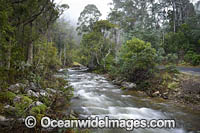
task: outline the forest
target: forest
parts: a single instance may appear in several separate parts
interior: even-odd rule
[[[175,88],[186,88],[180,95],[180,99],[185,103],[192,103],[195,107],[200,107],[199,103],[200,99],[200,90],[199,86],[200,82],[199,78],[186,75],[179,77],[176,67],[181,67],[200,68],[200,1],[184,0],[113,0],[109,4],[110,10],[106,19],[102,19],[102,14],[95,4],[88,4],[80,14],[77,25],[72,25],[70,21],[62,17],[63,13],[68,11],[71,7],[67,4],[58,4],[53,0],[0,0],[0,120],[5,124],[0,123],[1,130],[5,132],[11,130],[7,127],[12,123],[3,121],[12,118],[24,118],[30,114],[40,119],[47,114],[55,119],[66,117],[59,113],[59,108],[63,106],[62,103],[69,104],[74,89],[68,82],[59,76],[55,76],[60,68],[66,68],[84,66],[88,68],[89,72],[107,75],[110,80],[115,81],[120,85],[122,90],[126,90],[127,86],[122,83],[134,83],[137,87],[137,91],[146,93],[149,97],[161,97],[168,100],[170,91],[178,92]],[[16,129],[21,130],[21,125],[17,123],[18,126],[14,125],[11,129]],[[189,81],[184,83],[175,80],[185,80]],[[192,90],[185,86],[192,86]],[[164,70],[159,68],[164,66]],[[177,93],[173,98],[177,97]]]

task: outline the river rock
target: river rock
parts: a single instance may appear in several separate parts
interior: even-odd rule
[[[153,93],[152,96],[155,97],[160,96],[161,95],[159,91],[157,91]]]
[[[28,96],[31,96],[39,98],[39,95],[35,92],[31,90],[28,90],[27,93]]]
[[[135,83],[127,82],[122,82],[121,86],[127,89],[132,89],[136,88],[136,84]]]
[[[164,99],[168,99],[168,94],[170,93],[166,92],[162,94],[162,98]]]

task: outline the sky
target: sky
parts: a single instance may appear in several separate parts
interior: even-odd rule
[[[86,5],[91,4],[95,4],[102,14],[101,20],[102,19],[106,19],[107,16],[109,11],[110,11],[110,6],[107,4],[113,1],[111,0],[56,0],[54,1],[58,4],[67,4],[71,7],[66,11],[65,11],[64,15],[63,15],[65,19],[70,20],[70,21],[73,25],[77,25],[76,24],[78,20],[78,18]],[[190,2],[196,3],[199,0],[190,0]]]
[[[101,20],[102,19],[106,19],[107,15],[110,10],[108,3],[112,2],[112,0],[56,0],[54,1],[58,4],[67,4],[71,7],[69,9],[65,11],[64,16],[67,19],[71,21],[72,21],[72,23],[76,24],[78,20],[78,18],[86,5],[91,4],[95,4],[102,14]]]

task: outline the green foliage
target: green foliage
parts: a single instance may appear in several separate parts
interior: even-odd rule
[[[136,38],[132,38],[134,39],[128,41],[122,46],[120,55],[119,59],[120,73],[130,80],[133,81],[137,81],[148,78],[151,74],[153,69],[154,69],[155,65],[156,54],[156,50],[153,48],[152,48],[150,43],[146,43],[143,41]]]
[[[47,106],[43,104],[33,107],[30,111],[30,114],[35,115],[35,116],[39,114],[44,114],[47,108]]]
[[[101,14],[97,7],[95,6],[97,5],[92,4],[88,4],[81,13],[79,19],[78,17],[78,21],[77,26],[78,24],[77,30],[79,33],[80,34],[87,32],[91,32],[93,27],[94,23],[98,21],[101,15]]]
[[[167,54],[168,53],[175,53],[179,54],[180,57],[182,53],[180,53],[186,51],[189,47],[189,42],[187,38],[184,34],[183,32],[179,31],[178,33],[170,32],[169,33],[165,35],[165,39],[164,48]]]
[[[23,116],[24,118],[27,112],[26,111],[26,110],[33,101],[33,100],[26,96],[22,95],[21,94],[21,98],[22,98],[20,102],[15,104],[15,107],[17,111],[16,110],[16,114],[18,117],[22,117]]]
[[[177,54],[169,54],[166,56],[166,60],[171,63],[176,63],[178,59],[178,58]]]
[[[81,42],[81,50],[80,52],[82,55],[80,59],[81,59],[81,63],[87,66],[92,69],[101,68],[105,70],[106,70],[106,62],[108,63],[109,58],[114,54],[114,44],[105,36],[106,32],[116,26],[110,23],[106,20],[102,20],[100,21],[99,21],[94,24],[93,31],[83,35]]]
[[[5,91],[7,92],[0,92],[0,101],[9,102],[9,103],[13,103],[13,100],[16,96],[17,95],[9,91]]]
[[[191,63],[193,65],[200,65],[200,54],[198,54],[192,51],[188,51],[185,56],[184,59],[185,61]]]

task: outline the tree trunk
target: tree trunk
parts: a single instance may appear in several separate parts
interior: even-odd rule
[[[32,32],[32,22],[30,25],[31,29],[31,33],[30,31],[31,35],[30,42],[28,45],[28,54],[26,55],[28,55],[27,59],[27,63],[30,64],[34,63],[33,62],[33,45]]]
[[[28,51],[28,58],[27,62],[28,64],[32,64],[33,62],[33,45],[32,40],[30,44],[29,42]]]
[[[64,43],[64,59],[63,64],[65,67],[66,63],[66,45]]]
[[[176,22],[177,18],[176,13],[176,5],[175,1],[172,2],[173,6],[173,14],[174,12],[173,18],[174,16],[173,21],[173,28],[175,34],[176,31]]]
[[[9,44],[7,56],[7,68],[9,71],[11,64],[11,40],[9,40]]]

